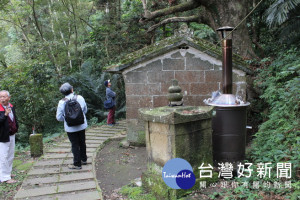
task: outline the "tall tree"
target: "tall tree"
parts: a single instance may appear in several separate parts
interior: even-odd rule
[[[148,31],[151,31],[160,26],[165,24],[179,22],[196,22],[206,24],[215,30],[220,27],[225,26],[230,26],[234,27],[239,25],[237,29],[234,34],[234,43],[233,43],[235,52],[245,57],[252,57],[255,55],[252,49],[252,44],[246,24],[246,21],[243,20],[249,12],[249,8],[254,5],[251,5],[255,2],[251,0],[244,1],[236,0],[227,0],[223,1],[217,0],[191,0],[185,1],[177,5],[173,5],[162,9],[151,11],[150,0],[142,0],[144,10],[144,14],[140,21],[144,23],[160,18],[168,16],[170,18],[165,18],[156,23],[150,27]],[[177,13],[194,10],[197,9],[196,14],[191,16],[177,17],[169,16],[171,15]]]

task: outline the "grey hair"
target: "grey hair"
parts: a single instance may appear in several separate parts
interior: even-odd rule
[[[67,82],[63,84],[62,84],[59,90],[64,96],[65,94],[65,96],[70,94],[71,93],[72,93],[73,86],[71,85]]]
[[[10,93],[6,90],[1,90],[0,93],[2,92],[6,92],[8,96],[9,97],[10,97]]]

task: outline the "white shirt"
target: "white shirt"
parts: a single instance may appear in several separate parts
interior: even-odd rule
[[[87,113],[87,106],[85,101],[83,97],[79,95],[77,95],[77,99],[76,99],[81,106],[82,110],[84,114],[84,123],[80,125],[76,126],[69,127],[66,122],[64,118],[65,112],[64,110],[66,101],[62,100],[59,101],[57,109],[56,118],[59,121],[64,121],[64,128],[66,132],[75,132],[83,130],[87,128],[87,122],[85,114]],[[69,100],[74,97],[74,93],[72,93],[64,97],[68,99],[70,99]]]

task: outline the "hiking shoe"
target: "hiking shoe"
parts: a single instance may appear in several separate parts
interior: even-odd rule
[[[83,168],[81,166],[69,165],[68,166],[69,169],[74,169],[79,170]]]
[[[87,165],[87,161],[81,161],[82,166],[83,165]]]
[[[114,124],[107,124],[108,126],[112,126],[113,128]]]

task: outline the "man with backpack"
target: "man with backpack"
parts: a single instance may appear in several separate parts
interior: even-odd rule
[[[82,165],[86,165],[87,163],[86,147],[85,138],[85,130],[87,127],[87,122],[85,114],[87,113],[87,106],[85,101],[83,97],[79,95],[75,95],[73,92],[73,87],[69,83],[65,83],[61,85],[59,91],[66,97],[59,101],[57,109],[56,118],[59,121],[64,121],[64,128],[67,133],[69,139],[71,143],[71,147],[73,155],[73,164],[68,166],[69,169],[75,169],[80,170]]]

